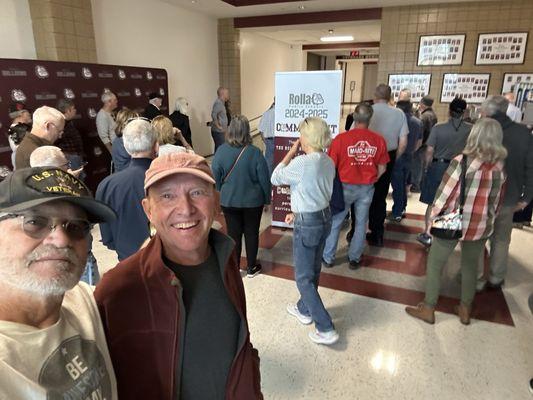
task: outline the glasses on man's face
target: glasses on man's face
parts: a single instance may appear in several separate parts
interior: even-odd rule
[[[23,232],[28,236],[34,239],[43,239],[51,232],[55,230],[60,225],[63,230],[70,239],[78,241],[87,237],[91,229],[91,224],[89,221],[82,219],[76,219],[66,220],[39,215],[31,214],[8,214],[0,217],[1,220],[16,218],[21,218]]]

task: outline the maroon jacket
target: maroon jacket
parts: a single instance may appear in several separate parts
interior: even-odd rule
[[[146,247],[120,263],[103,276],[95,291],[95,296],[101,315],[117,380],[119,399],[124,400],[143,399],[174,400],[178,398],[180,383],[177,371],[184,332],[184,316],[180,282],[175,275],[162,261],[162,246],[160,238],[156,235]],[[250,400],[263,399],[260,386],[259,353],[251,346],[246,314],[246,303],[244,289],[237,263],[233,240],[213,229],[209,240],[217,256],[226,289],[229,297],[241,318],[241,323],[238,341],[238,350],[229,373],[226,388],[226,400]]]

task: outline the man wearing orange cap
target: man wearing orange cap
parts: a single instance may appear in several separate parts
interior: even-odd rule
[[[215,180],[205,159],[198,155],[186,153],[171,153],[156,158],[146,173],[144,186],[146,195],[142,202],[145,213],[157,232],[148,245],[105,274],[95,292],[104,325],[117,378],[119,397],[123,399],[150,399],[167,400],[210,399],[247,400],[262,399],[260,380],[258,352],[251,345],[246,313],[246,301],[233,240],[210,227],[219,208],[219,196],[214,187]]]

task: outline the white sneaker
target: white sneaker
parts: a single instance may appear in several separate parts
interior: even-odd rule
[[[339,338],[339,337],[338,333],[334,330],[333,330],[326,332],[321,332],[317,330],[313,331],[315,332],[309,332],[309,338],[314,342],[318,344],[331,345],[337,342]]]
[[[304,325],[308,325],[312,323],[312,318],[309,316],[304,315],[300,313],[296,305],[291,303],[289,303],[286,308],[288,313],[293,316],[297,318],[300,323]]]

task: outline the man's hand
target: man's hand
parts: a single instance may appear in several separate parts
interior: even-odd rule
[[[299,139],[297,140],[296,140],[291,148],[288,153],[289,154],[291,155],[291,159],[292,158],[297,154],[300,144],[300,139]]]
[[[82,166],[81,168],[74,170],[68,169],[67,172],[77,178],[79,178],[80,175],[84,168]]]
[[[514,212],[521,211],[525,208],[527,207],[528,203],[521,201],[522,202],[518,202],[514,209]]]
[[[294,214],[292,213],[290,213],[286,215],[285,219],[285,223],[291,225],[292,225],[294,221]]]

